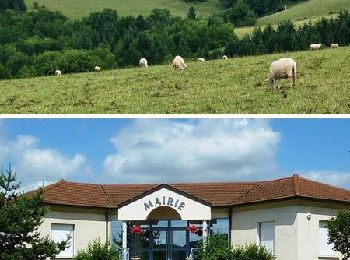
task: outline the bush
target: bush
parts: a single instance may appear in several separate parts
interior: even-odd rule
[[[254,244],[249,244],[251,245],[235,247],[232,251],[232,260],[270,260],[272,259],[272,255],[268,252],[266,248],[262,246]]]
[[[208,239],[206,245],[202,239],[202,241],[200,245],[200,251],[198,259],[203,260],[227,260],[232,259],[232,249],[230,244],[226,236],[219,235],[217,234],[212,234]]]
[[[266,248],[262,246],[254,244],[232,248],[226,236],[215,234],[209,237],[205,245],[203,241],[201,243],[200,250],[198,258],[200,260],[272,260],[272,255],[268,252]]]
[[[104,244],[101,244],[99,240],[96,240],[91,243],[89,243],[88,248],[85,250],[79,251],[75,257],[73,258],[76,260],[120,260],[118,252],[115,247],[110,245],[108,242]]]
[[[343,211],[339,211],[336,217],[332,217],[327,223],[328,227],[328,241],[329,243],[333,243],[333,249],[342,253],[344,257],[344,259],[346,259],[350,258],[350,211],[342,210]]]

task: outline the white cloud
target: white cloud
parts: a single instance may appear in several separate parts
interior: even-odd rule
[[[17,180],[22,182],[22,188],[26,190],[35,187],[39,184],[43,183],[48,184],[56,181],[62,178],[66,178],[70,179],[77,175],[89,174],[89,169],[86,158],[82,154],[66,155],[54,149],[40,147],[40,140],[34,136],[24,135],[18,135],[15,139],[11,139],[0,133],[0,163],[6,169],[6,164],[11,162],[17,174]]]
[[[312,179],[320,182],[329,184],[340,187],[349,188],[350,186],[350,172],[342,172],[327,170],[311,170],[313,171],[308,171],[302,172],[301,170],[301,175],[305,177],[306,178]]]
[[[280,134],[272,130],[267,120],[232,119],[210,119],[182,122],[167,120],[154,120],[136,120],[132,125],[127,127],[110,140],[116,149],[116,154],[109,155],[105,158],[104,165],[105,177],[108,182],[175,182],[198,181],[243,180],[250,179],[266,179],[277,173],[276,154],[280,138]]]

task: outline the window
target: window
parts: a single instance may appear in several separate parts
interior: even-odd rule
[[[123,226],[123,221],[118,221],[114,220],[112,221],[111,222],[111,241],[112,243],[117,245],[117,247],[122,248],[122,240]]]
[[[259,223],[259,239],[260,245],[261,245],[267,248],[268,251],[273,255],[275,255],[275,222],[263,222]]]
[[[230,233],[229,226],[229,219],[227,218],[215,218],[217,219],[212,219],[210,222],[210,233],[213,234],[217,234],[222,235],[228,238],[229,240],[229,231]]]
[[[52,224],[51,227],[51,234],[52,240],[56,242],[60,242],[67,239],[67,237],[71,237],[71,238],[68,243],[68,247],[63,251],[60,252],[57,256],[58,258],[62,258],[73,257],[74,253],[74,225],[64,224]]]
[[[335,255],[335,251],[333,249],[333,244],[328,244],[328,229],[326,221],[320,221],[319,224],[319,252],[320,256],[333,256]]]

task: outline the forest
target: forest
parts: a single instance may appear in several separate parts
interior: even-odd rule
[[[256,29],[252,34],[240,39],[233,33],[233,25],[230,21],[226,21],[219,13],[206,18],[197,18],[194,9],[190,10],[187,18],[172,16],[168,10],[154,9],[149,16],[128,17],[120,17],[116,10],[106,9],[100,12],[92,13],[81,20],[71,20],[57,12],[52,12],[45,9],[39,9],[33,12],[28,12],[18,3],[12,6],[3,4],[7,1],[12,4],[19,0],[0,0],[0,6],[8,6],[0,11],[0,79],[52,75],[57,68],[64,73],[91,71],[96,64],[105,70],[109,69],[136,66],[141,57],[146,57],[150,65],[159,64],[168,64],[176,54],[186,58],[193,58],[204,57],[208,59],[215,59],[225,54],[232,57],[308,49],[310,43],[321,43],[328,45],[333,42],[342,45],[350,44],[350,14],[346,11],[340,12],[336,18],[328,20],[324,19],[314,24],[306,24],[298,28],[289,21],[282,22],[276,27],[269,26]]]

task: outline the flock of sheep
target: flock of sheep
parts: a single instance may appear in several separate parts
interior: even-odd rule
[[[276,79],[289,79],[293,88],[296,80],[297,71],[296,73],[296,61],[291,58],[282,58],[278,60],[273,62],[272,62],[270,66],[269,77],[265,81],[269,82],[273,88],[276,88]],[[186,66],[184,58],[178,55],[172,60],[172,68],[176,70],[183,70],[188,67]],[[149,67],[148,62],[146,58],[141,58],[139,62],[139,67],[145,68]],[[322,44],[310,44],[310,50],[319,50],[322,46]],[[94,67],[95,72],[101,72],[101,69],[98,65]],[[61,76],[62,74],[61,70],[56,70],[55,73],[56,76]],[[331,44],[330,48],[339,48],[339,44]],[[198,58],[198,62],[206,62],[205,58]],[[223,55],[221,59],[228,59],[227,55]]]

